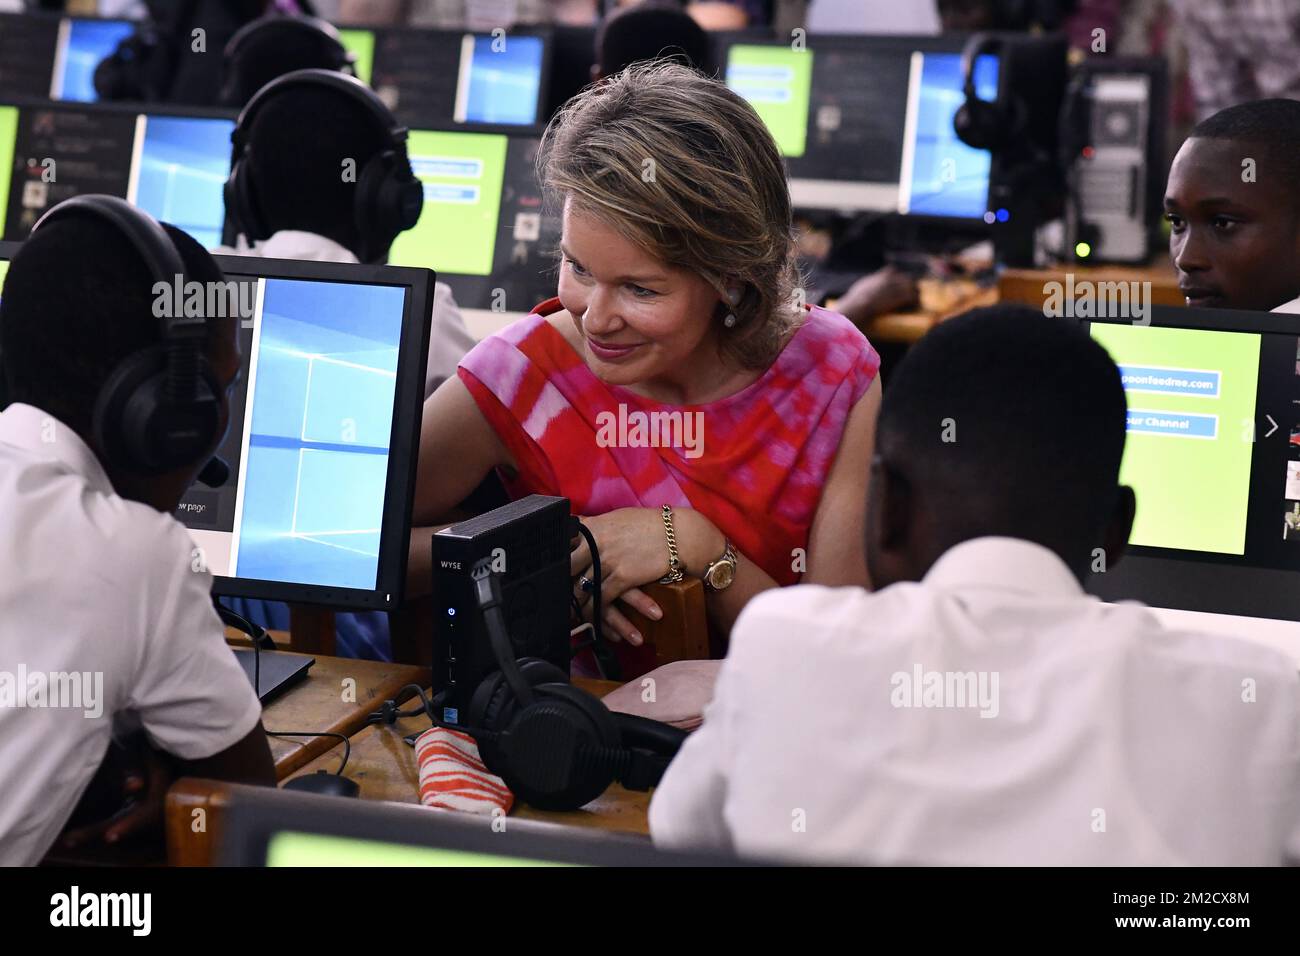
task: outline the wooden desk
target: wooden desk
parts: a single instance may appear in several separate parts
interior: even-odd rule
[[[998,299],[998,292],[993,287],[983,288],[973,281],[965,278],[943,279],[926,277],[917,281],[920,305],[913,311],[882,314],[871,320],[864,332],[872,342],[909,344],[916,341],[938,323],[973,308],[994,304]]]
[[[263,725],[269,731],[299,731],[340,733],[350,737],[364,726],[366,718],[387,699],[395,697],[403,686],[411,684],[427,687],[432,679],[430,669],[420,666],[331,657],[316,655],[314,664],[303,681],[290,688],[263,709]],[[342,743],[331,737],[269,737],[269,743],[280,780]]]
[[[1041,308],[1045,298],[1044,285],[1049,282],[1058,282],[1065,286],[1068,275],[1073,275],[1073,282],[1150,282],[1151,304],[1180,306],[1185,304],[1185,297],[1178,291],[1177,276],[1167,255],[1160,254],[1153,263],[1139,267],[1112,265],[1095,266],[1062,264],[1046,269],[1005,269],[999,275],[997,289],[999,301],[1015,302]]]
[[[419,717],[400,721],[392,727],[370,726],[351,738],[351,756],[343,774],[359,783],[361,799],[419,803],[418,776],[414,748],[405,743],[403,736],[429,728],[427,718]],[[648,810],[650,793],[629,791],[615,784],[596,800],[577,811],[561,812],[539,811],[516,802],[513,817],[648,836]],[[292,777],[323,770],[335,772],[342,756],[341,742],[329,741],[330,752],[302,766]],[[598,696],[603,696],[619,686],[614,682],[575,678],[574,684]]]

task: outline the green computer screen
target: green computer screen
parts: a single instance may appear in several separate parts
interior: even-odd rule
[[[12,171],[14,166],[14,154],[19,116],[18,108],[13,106],[0,106],[0,235],[4,235],[6,208],[8,204]]]
[[[334,867],[354,866],[509,867],[566,865],[556,863],[458,850],[423,847],[327,835],[292,832],[276,833],[268,843],[266,865],[272,867],[326,866]]]
[[[734,91],[747,99],[768,127],[783,155],[790,157],[800,157],[805,153],[810,99],[813,53],[809,50],[778,46],[737,44],[730,48],[726,68],[726,84]]]
[[[372,32],[364,30],[354,30],[344,29],[338,31],[343,47],[356,57],[356,70],[358,78],[369,85],[372,77],[375,43],[375,37]]]
[[[1126,446],[1120,480],[1134,488],[1137,498],[1136,518],[1130,542],[1135,545],[1242,555],[1245,547],[1260,349],[1260,335],[1201,330],[1093,323],[1090,331],[1121,368],[1129,408]]]
[[[498,227],[508,139],[505,135],[415,130],[409,135],[408,148],[413,170],[424,185],[424,209],[417,226],[400,235],[391,247],[391,264],[432,268],[440,274],[483,275],[491,274]]]

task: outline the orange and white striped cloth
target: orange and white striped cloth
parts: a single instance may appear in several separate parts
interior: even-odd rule
[[[420,798],[422,805],[479,814],[492,814],[496,808],[508,814],[513,805],[514,797],[501,778],[490,773],[481,760],[476,742],[469,735],[435,726],[416,739],[415,748],[417,760]]]

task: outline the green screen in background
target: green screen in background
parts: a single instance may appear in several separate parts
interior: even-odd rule
[[[19,115],[18,108],[11,106],[0,106],[0,237],[4,234],[5,219],[9,200],[11,177],[14,166],[14,155]]]
[[[813,53],[809,50],[795,50],[789,47],[736,44],[729,49],[725,81],[731,89],[745,98],[764,121],[784,156],[801,157],[805,151],[810,98]]]
[[[371,81],[374,57],[375,37],[371,31],[342,29],[338,31],[340,40],[344,48],[355,56],[356,60],[355,64],[356,74],[361,81],[369,85]]]
[[[424,209],[416,227],[399,235],[391,249],[390,262],[395,265],[428,267],[440,274],[490,275],[497,233],[508,138],[502,135],[456,132],[416,131],[410,133],[408,149],[415,174],[425,185]]]
[[[466,851],[422,847],[327,835],[286,832],[273,835],[268,844],[266,866],[272,867],[327,866],[331,867],[354,866],[512,867],[566,865],[548,862]]]
[[[1120,481],[1136,489],[1137,511],[1130,544],[1240,555],[1244,553],[1261,337],[1252,334],[1092,323],[1091,332],[1123,369],[1140,367],[1170,370],[1159,374],[1177,377],[1180,371],[1203,378],[1206,372],[1219,372],[1218,395],[1174,394],[1159,390],[1126,388],[1130,419]],[[1134,431],[1134,411],[1218,417],[1216,438]]]

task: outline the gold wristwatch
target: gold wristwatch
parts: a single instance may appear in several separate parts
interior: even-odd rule
[[[722,591],[729,587],[734,580],[738,565],[737,555],[731,543],[725,539],[725,548],[723,554],[709,565],[702,577],[707,588],[712,591]]]

